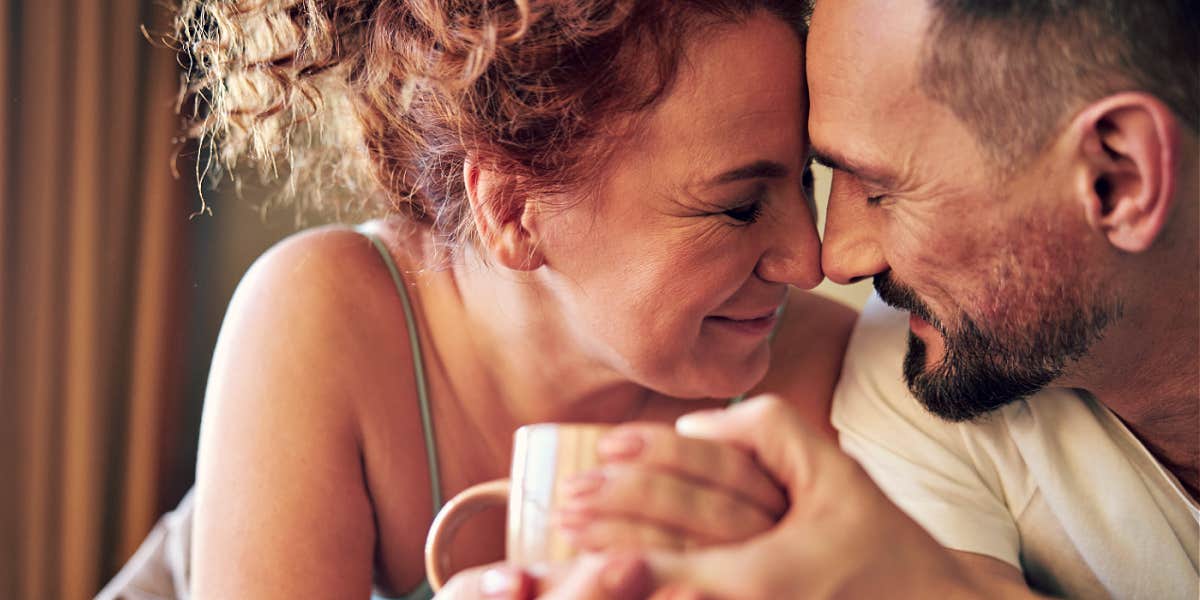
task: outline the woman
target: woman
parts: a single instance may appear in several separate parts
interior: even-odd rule
[[[422,542],[437,503],[474,483],[505,476],[514,428],[535,421],[670,421],[687,411],[719,406],[750,390],[784,393],[827,432],[827,405],[853,315],[844,308],[788,287],[812,288],[820,281],[819,244],[805,187],[806,137],[800,2],[740,0],[400,1],[212,2],[185,1],[178,31],[196,56],[212,101],[196,124],[230,163],[244,157],[268,166],[286,158],[287,187],[314,194],[336,183],[384,216],[359,231],[331,227],[297,235],[265,254],[246,276],[229,308],[212,367],[200,442],[192,547],[192,593],[200,597],[347,597],[422,591]],[[728,489],[727,503],[749,517],[693,528],[634,513],[574,519],[581,546],[599,548],[625,544],[701,544],[742,539],[768,527],[779,511]],[[502,557],[502,523],[484,520],[471,532],[480,542],[461,557],[464,565]],[[649,492],[689,485],[657,473],[640,482]],[[728,486],[763,485],[763,474],[743,473]]]

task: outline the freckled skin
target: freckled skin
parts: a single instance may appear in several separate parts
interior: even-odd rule
[[[598,191],[596,204],[558,214],[549,221],[544,247],[552,271],[538,283],[547,290],[546,299],[573,324],[582,345],[629,379],[676,396],[742,393],[765,374],[769,357],[765,345],[750,349],[704,320],[706,316],[761,308],[780,302],[786,283],[809,288],[820,282],[819,241],[801,184],[804,169],[806,104],[801,47],[791,30],[781,22],[759,18],[749,24],[758,34],[744,37],[735,51],[724,36],[695,47],[696,56],[684,65],[674,92],[639,125],[640,134],[615,157],[612,172]],[[787,167],[787,176],[763,182],[743,181],[715,187],[704,183],[721,170],[739,166],[749,158],[773,160]],[[760,183],[767,185],[761,217],[752,224],[742,224],[718,212],[736,205]]]

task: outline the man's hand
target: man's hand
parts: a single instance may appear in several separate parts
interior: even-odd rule
[[[789,406],[773,397],[761,397],[726,410],[695,413],[677,421],[677,430],[684,435],[728,443],[751,452],[784,488],[792,504],[776,528],[746,543],[687,554],[659,554],[651,557],[658,580],[683,582],[707,596],[746,599],[862,597],[974,597],[972,586],[956,559],[887,499],[856,462],[841,452],[834,444],[809,429]]]
[[[743,541],[771,529],[787,508],[785,497],[768,474],[759,467],[749,453],[732,445],[681,436],[668,426],[657,424],[628,424],[616,428],[599,441],[598,450],[604,465],[567,481],[561,491],[562,504],[557,514],[558,522],[584,551],[639,550],[654,549],[685,550]]]

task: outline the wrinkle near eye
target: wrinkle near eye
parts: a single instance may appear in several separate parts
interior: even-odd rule
[[[663,211],[663,214],[676,217],[695,218],[711,217],[715,215],[719,215],[725,211],[737,208],[736,203],[732,204],[721,201],[708,200],[695,193],[685,189],[680,189],[674,194],[661,194],[669,204],[679,210],[673,212]]]

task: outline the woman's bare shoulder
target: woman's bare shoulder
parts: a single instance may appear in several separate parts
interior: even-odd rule
[[[832,435],[833,431],[828,421],[828,413],[833,391],[840,373],[843,355],[857,316],[855,311],[837,301],[809,292],[793,289],[789,296],[786,308],[772,343],[771,365],[766,376],[752,393],[774,393],[797,405],[810,421]]]
[[[376,535],[370,487],[364,472],[363,421],[376,400],[410,390],[411,372],[394,368],[395,361],[410,360],[402,314],[392,280],[378,252],[364,236],[346,228],[324,228],[298,233],[276,245],[256,261],[239,285],[225,319],[211,369],[202,429],[197,483],[195,584],[218,598],[233,590],[262,592],[264,597],[281,597],[283,593],[334,595],[369,590]]]

